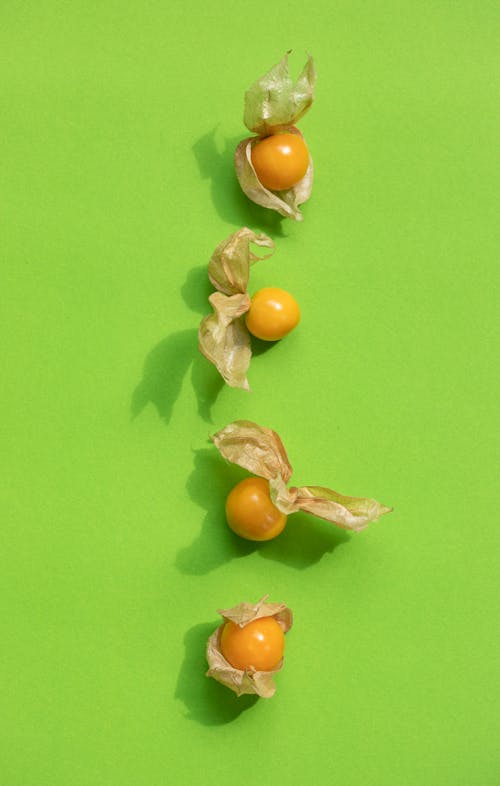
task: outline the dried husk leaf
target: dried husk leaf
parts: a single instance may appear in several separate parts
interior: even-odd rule
[[[249,137],[241,141],[235,150],[235,167],[238,180],[242,189],[249,199],[262,206],[277,211],[279,214],[297,221],[303,221],[303,216],[298,207],[308,200],[311,194],[313,178],[313,161],[309,155],[309,165],[305,175],[295,186],[284,191],[275,192],[268,189],[260,182],[253,166],[251,158],[252,146],[260,141],[260,137]],[[286,129],[288,133],[293,133],[302,137],[301,132],[292,126]]]
[[[307,112],[314,99],[314,90],[316,79],[316,74],[313,59],[309,54],[302,72],[294,84],[289,72],[287,54],[263,76],[256,81],[245,93],[244,123],[249,130],[261,136],[265,136],[293,125]]]
[[[253,474],[271,481],[280,477],[286,484],[291,477],[292,469],[284,447],[278,435],[272,430],[262,427],[252,421],[240,420],[232,423],[222,429],[213,436],[212,440],[221,454],[225,459],[246,469]]]
[[[215,289],[227,295],[231,295],[247,292],[250,265],[259,260],[268,259],[274,252],[274,243],[272,239],[263,233],[257,234],[248,228],[244,227],[218,244],[209,262],[208,269],[209,278]],[[272,249],[269,254],[259,256],[252,251],[250,247],[251,243],[261,247],[266,247]]]
[[[288,488],[281,478],[277,478],[270,481],[270,495],[273,503],[285,516],[301,510],[335,524],[344,529],[358,532],[364,529],[371,523],[392,510],[373,499],[352,497],[342,495],[331,489],[320,487],[294,487]]]
[[[257,619],[272,616],[279,622],[285,634],[292,627],[293,621],[293,616],[291,610],[283,603],[273,603],[267,602],[268,595],[264,595],[256,604],[251,604],[243,602],[234,607],[222,610],[219,608],[218,613],[227,621],[231,621],[242,627],[251,622]]]
[[[251,359],[251,350],[250,337],[242,316],[250,308],[250,298],[246,293],[227,296],[219,292],[215,292],[208,298],[215,312],[204,318],[201,323],[198,331],[199,349],[206,358],[215,365],[217,369],[228,385],[249,390],[249,385],[246,375]]]
[[[305,486],[297,489],[290,489],[295,498],[297,508],[333,523],[342,528],[355,531],[360,531],[366,528],[371,522],[375,521],[381,516],[392,511],[392,508],[383,505],[373,499],[344,496],[329,488],[310,486]]]
[[[284,603],[266,603],[267,595],[256,604],[242,603],[233,608],[219,611],[224,620],[223,624],[217,628],[208,640],[206,654],[209,668],[206,674],[232,690],[239,696],[246,694],[256,694],[264,698],[269,698],[275,694],[274,675],[282,668],[283,658],[272,671],[239,670],[230,665],[222,654],[220,647],[220,639],[225,623],[231,621],[243,627],[256,619],[271,616],[275,618],[285,633],[293,626],[293,616],[291,611]]]
[[[250,390],[246,375],[251,359],[251,340],[243,316],[250,308],[250,298],[247,293],[250,266],[257,261],[270,257],[274,249],[274,241],[264,233],[258,234],[244,226],[220,243],[215,249],[208,266],[208,274],[211,282],[218,291],[208,297],[214,313],[204,318],[199,326],[198,341],[200,351],[217,369],[229,386]],[[252,251],[250,247],[252,243],[258,246],[270,248],[270,253],[260,256]]]
[[[271,500],[278,510],[287,516],[298,511],[298,507],[296,503],[296,494],[293,493],[293,490],[287,487],[286,483],[281,476],[277,476],[269,481],[270,493]]]
[[[365,529],[369,524],[393,510],[373,499],[345,496],[331,489],[317,486],[287,487],[292,471],[284,446],[276,432],[249,421],[242,420],[233,422],[215,434],[212,439],[222,456],[228,460],[269,481],[271,501],[286,516],[301,510],[328,521],[344,529],[358,531]]]

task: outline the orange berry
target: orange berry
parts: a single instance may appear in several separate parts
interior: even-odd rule
[[[221,651],[225,659],[236,669],[242,670],[250,669],[258,671],[271,671],[277,666],[283,657],[284,649],[284,633],[278,622],[272,617],[264,617],[255,620],[242,627],[231,621],[227,622],[222,631],[220,643]]]
[[[268,481],[262,478],[250,477],[237,484],[228,495],[226,502],[226,516],[229,527],[238,535],[251,541],[267,541],[279,535],[283,530],[287,521],[287,516],[277,509],[271,500]]]
[[[249,331],[258,338],[268,341],[279,340],[289,333],[300,322],[300,310],[297,302],[287,291],[277,288],[263,288],[253,295],[251,305],[246,317],[246,325]]]
[[[288,133],[279,133],[266,137],[252,146],[251,153],[252,164],[259,180],[268,189],[274,191],[286,190],[297,184],[305,175],[309,165],[309,155],[307,147],[302,137],[296,134]]]

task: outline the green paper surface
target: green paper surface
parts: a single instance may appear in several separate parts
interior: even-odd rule
[[[319,785],[361,786],[489,786],[498,783],[498,669],[495,600],[498,595],[498,347],[499,5],[488,0],[288,3],[84,2],[42,2],[4,2],[0,10],[1,180],[1,360],[0,781],[3,786]],[[251,544],[234,537],[224,522],[224,497],[244,472],[224,464],[206,438],[236,418],[252,420],[279,432],[294,468],[293,484],[329,486],[344,494],[377,498],[395,511],[355,537],[301,513],[291,517],[284,535],[268,544]],[[253,205],[240,192],[232,165],[233,148],[247,133],[242,120],[244,91],[292,47],[291,72],[297,76],[309,51],[319,71],[315,104],[299,124],[315,160],[315,183],[300,226]],[[276,346],[258,345],[248,373],[253,393],[222,387],[216,372],[197,351],[197,324],[209,311],[206,266],[217,243],[244,224],[275,239],[275,256],[251,269],[250,290],[280,285],[299,299],[303,319],[296,331]],[[295,617],[273,700],[239,699],[205,676],[205,641],[218,623],[217,610],[266,595],[293,608]]]

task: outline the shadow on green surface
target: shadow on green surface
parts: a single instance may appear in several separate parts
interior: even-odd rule
[[[133,392],[130,407],[131,418],[135,419],[149,403],[154,405],[160,418],[168,425],[170,421],[174,405],[181,391],[183,380],[191,364],[191,379],[198,403],[198,413],[205,422],[212,423],[211,410],[224,384],[223,380],[215,369],[198,351],[197,329],[187,329],[173,333],[158,343],[148,354],[144,363],[142,379]]]
[[[244,128],[240,138],[228,139],[217,133],[217,126],[213,130],[200,137],[192,147],[202,178],[211,180],[211,195],[214,208],[222,219],[238,227],[245,226],[252,228],[258,227],[274,236],[284,236],[282,222],[287,220],[274,211],[259,206],[249,200],[241,190],[235,173],[234,162],[234,152],[238,143],[249,134]],[[217,142],[220,138],[221,142],[220,148]]]
[[[251,336],[252,348],[252,356],[257,357],[268,352],[279,344],[279,341],[266,341],[259,339],[254,336]]]
[[[205,656],[206,643],[209,637],[220,624],[220,620],[212,623],[205,623],[196,625],[189,629],[184,637],[185,655],[179,674],[176,688],[175,697],[181,700],[187,708],[186,717],[204,725],[220,725],[232,722],[243,712],[251,708],[258,700],[257,696],[246,695],[238,697],[231,691],[205,675],[208,667]]]
[[[209,295],[214,292],[214,288],[210,282],[208,275],[208,256],[207,259],[207,264],[191,268],[187,274],[185,283],[181,286],[181,295],[185,303],[191,310],[204,316],[211,312],[211,307],[208,301]]]
[[[211,414],[212,408],[225,384],[223,379],[215,367],[198,351],[192,366],[191,381],[197,398],[198,408],[198,413],[203,420],[208,423],[213,423],[213,419]]]
[[[186,329],[171,334],[157,344],[148,354],[144,362],[142,379],[133,392],[131,404],[131,418],[135,419],[149,402],[156,407],[159,416],[167,425],[170,420],[174,404],[180,393],[184,377],[196,351],[197,343],[197,331],[193,329]]]
[[[200,533],[192,543],[177,553],[175,564],[179,571],[187,575],[204,575],[233,559],[241,558],[257,550],[264,559],[276,561],[297,569],[304,569],[317,562],[325,555],[350,539],[346,532],[302,512],[291,515],[283,533],[276,539],[263,543],[248,541],[236,536],[227,526],[225,516],[225,499],[233,486],[248,474],[244,470],[224,462],[214,447],[195,451],[195,467],[187,482],[187,490],[191,499],[207,511]]]
[[[225,524],[225,499],[232,487],[247,474],[244,470],[224,462],[214,447],[195,451],[195,468],[189,477],[186,486],[190,498],[198,505],[206,510],[207,514],[200,534],[191,545],[180,550],[176,555],[175,564],[180,572],[187,575],[204,575],[233,559],[240,558],[254,551],[258,544],[239,538]]]

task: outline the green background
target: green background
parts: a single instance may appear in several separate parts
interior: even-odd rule
[[[494,492],[497,412],[495,332],[498,282],[499,5],[485,0],[394,2],[262,2],[3,2],[0,11],[2,399],[1,406],[1,786],[159,786],[177,784],[487,786],[497,782],[494,607],[499,522]],[[287,447],[297,484],[326,484],[343,493],[375,497],[396,511],[356,537],[299,513],[277,541],[256,546],[234,538],[223,521],[224,496],[243,473],[222,463],[206,436],[239,417],[276,429]],[[293,47],[292,70],[296,75],[310,51],[319,73],[315,105],[300,124],[314,157],[317,178],[301,224],[293,224],[249,203],[239,190],[231,164],[235,143],[247,134],[241,120],[244,89]],[[289,289],[301,303],[302,321],[295,334],[254,356],[249,374],[253,393],[221,388],[215,371],[196,351],[196,330],[207,305],[206,265],[216,243],[244,224],[270,233],[278,243],[275,256],[252,269],[251,289],[272,284]],[[217,623],[217,609],[265,595],[291,606],[296,616],[275,698],[254,702],[236,697],[204,676],[204,641]]]

